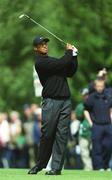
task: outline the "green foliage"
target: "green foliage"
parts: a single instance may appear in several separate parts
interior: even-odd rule
[[[23,1],[17,0],[13,1],[7,0],[1,0],[0,3],[0,110],[20,109],[24,103],[30,103],[37,100],[35,99],[33,86],[32,67],[34,62],[32,46],[32,42],[33,38],[37,35],[43,35],[48,37],[52,40],[49,45],[49,55],[60,57],[59,56],[63,55],[64,47],[54,38],[39,27],[35,25],[31,22],[26,19],[18,19],[18,16],[23,13],[26,13],[32,17],[61,38],[68,42],[74,44],[79,50],[79,68],[76,75],[74,77],[70,82],[72,94],[73,101],[79,101],[80,97],[79,90],[87,85],[90,80],[94,78],[97,71],[103,67],[111,67],[112,57],[112,48],[111,44],[112,40],[112,1],[110,0],[103,1],[99,0],[95,0],[91,1],[87,0],[70,0],[68,1],[64,0],[58,1],[60,0],[45,1],[47,0],[32,0]],[[109,77],[110,82],[112,79],[112,75],[110,72]]]

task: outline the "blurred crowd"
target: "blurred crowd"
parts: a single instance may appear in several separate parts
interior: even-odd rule
[[[10,112],[10,114],[4,113],[0,113],[0,167],[9,168],[27,168],[31,167],[36,163],[38,152],[38,148],[40,140],[41,130],[40,132],[41,124],[41,108],[36,104],[30,104],[32,105],[25,104],[23,108],[23,117],[21,120],[19,112],[15,111]]]
[[[37,104],[25,104],[23,108],[23,114],[22,119],[18,111],[13,111],[8,114],[6,112],[0,113],[0,167],[7,168],[30,168],[36,163],[38,154],[38,150],[41,134],[41,123],[42,119],[41,114],[41,107]],[[69,126],[69,135],[66,154],[65,163],[64,168],[69,169],[77,169],[92,170],[93,168],[91,153],[92,150],[91,127],[84,115],[84,101],[95,91],[94,86],[94,80],[88,84],[86,88],[83,88],[80,92],[81,102],[74,107],[71,113],[71,118]],[[96,76],[96,79],[102,79],[105,83],[106,89],[109,89],[110,97],[111,99],[112,95],[111,86],[107,83],[108,75],[106,69],[101,69]],[[112,166],[112,162],[110,158],[110,169]],[[52,157],[48,165],[49,169]],[[112,118],[112,112],[110,112],[111,116]]]

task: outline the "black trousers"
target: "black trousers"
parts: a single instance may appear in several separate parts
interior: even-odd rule
[[[64,158],[66,147],[68,135],[70,118],[71,110],[71,103],[70,99],[60,100],[53,99],[47,98],[48,99],[43,99],[42,104],[42,126],[41,131],[42,133],[40,142],[39,153],[37,164],[40,168],[45,168],[48,162],[51,155],[52,153],[52,163],[51,168],[55,170],[61,170],[64,162]]]
[[[93,147],[92,151],[93,165],[94,169],[98,170],[99,169],[108,169],[109,167],[109,161],[111,157],[112,153],[112,124],[106,125],[100,125],[94,124],[92,128],[92,141]]]

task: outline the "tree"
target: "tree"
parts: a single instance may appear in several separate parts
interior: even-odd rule
[[[1,19],[0,22],[0,78],[1,87],[0,85],[0,110],[20,109],[24,103],[30,103],[34,101],[38,101],[34,95],[33,83],[32,68],[34,61],[32,47],[32,42],[33,38],[37,35],[43,35],[50,38],[51,42],[49,44],[50,48],[50,55],[55,56],[59,56],[63,55],[64,50],[64,46],[54,38],[46,32],[39,27],[35,25],[27,19],[18,19],[18,16],[23,13],[25,13],[29,15],[65,41],[73,44],[79,49],[79,53],[78,57],[79,61],[79,68],[76,74],[73,79],[69,81],[71,88],[73,101],[80,101],[80,95],[79,90],[87,85],[89,80],[94,79],[96,72],[103,67],[108,67],[110,70],[112,59],[112,53],[111,49],[112,35],[111,36],[112,29],[112,25],[111,21],[112,17],[112,4],[111,0],[102,1],[100,0],[95,0],[91,1],[87,0],[68,0],[70,1],[62,0],[56,0],[48,1],[44,0],[32,1],[28,0],[26,5],[26,1],[22,1],[16,0],[11,2],[8,0],[1,0],[0,5],[1,9],[0,14]],[[109,77],[110,82],[112,79],[112,75],[110,72]]]

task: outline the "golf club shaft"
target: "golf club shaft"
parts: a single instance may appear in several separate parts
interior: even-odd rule
[[[24,17],[24,16],[31,20],[31,21],[42,28],[54,37],[61,42],[65,44],[67,43],[65,42],[60,38],[46,28],[39,23],[37,22],[29,16],[25,14],[24,15],[23,17],[21,14],[20,18]]]

